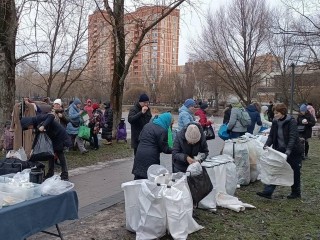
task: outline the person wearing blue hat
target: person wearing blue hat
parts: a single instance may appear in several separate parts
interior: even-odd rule
[[[146,124],[143,128],[140,134],[139,138],[139,142],[134,160],[134,163],[132,173],[135,177],[134,178],[135,180],[140,179],[147,179],[147,171],[150,166],[154,164],[160,165],[160,153],[162,152],[168,154],[172,154],[172,148],[169,147],[168,142],[168,130],[171,126],[173,119],[171,113],[165,112],[155,117],[152,122]]]
[[[195,102],[193,99],[186,99],[184,103],[179,109],[178,125],[178,129],[177,130],[179,131],[189,124],[190,123],[195,122],[194,112],[196,103]]]
[[[308,155],[309,149],[309,140],[312,136],[312,127],[315,126],[316,121],[312,114],[308,111],[307,106],[306,104],[302,104],[299,110],[300,110],[299,114],[297,118],[297,122],[298,126],[299,137],[304,139],[304,155],[303,159],[309,159]]]

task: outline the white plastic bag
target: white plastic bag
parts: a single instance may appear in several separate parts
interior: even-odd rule
[[[160,175],[166,174],[170,173],[169,172],[166,168],[161,165],[155,164],[154,164],[150,166],[147,171],[148,180],[152,182],[154,182],[156,177]]]
[[[189,165],[186,171],[187,172],[191,174],[189,175],[195,176],[200,175],[202,172],[202,167],[200,163],[200,162],[197,161]]]
[[[261,181],[265,184],[269,185],[270,184],[275,185],[288,186],[292,186],[293,184],[293,171],[291,167],[287,162],[286,160],[288,155],[284,154],[269,147],[267,149],[261,157],[260,159],[261,167]]]
[[[60,176],[56,175],[53,176],[45,180],[41,185],[41,194],[44,195],[58,195],[70,190],[74,187],[74,184],[68,181],[61,180]]]
[[[23,161],[27,161],[28,160],[27,156],[23,147],[20,147],[18,150],[19,155],[20,154],[22,162]]]
[[[147,179],[143,179],[141,180],[137,180],[131,181],[124,183],[121,184],[121,188],[122,188],[124,192],[125,202],[126,224],[126,229],[133,232],[136,232],[137,230],[140,219],[141,216],[140,211],[139,199],[138,199],[141,188],[142,181],[143,182],[149,181]]]

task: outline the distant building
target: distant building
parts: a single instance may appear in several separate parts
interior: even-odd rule
[[[165,18],[146,35],[142,47],[138,53],[133,59],[126,82],[126,88],[133,86],[139,86],[151,89],[161,82],[161,78],[166,74],[178,71],[179,34],[179,28],[180,12],[176,8],[170,15]],[[113,58],[114,44],[111,25],[107,21],[111,19],[106,11],[95,11],[89,18],[89,24],[88,56],[91,60],[88,66],[88,70],[92,78],[98,78],[106,82],[111,82],[114,68]],[[152,21],[163,12],[163,7],[155,6],[147,6],[139,8],[133,12],[125,14],[125,22],[126,44],[127,57],[132,51],[141,33],[141,27]]]

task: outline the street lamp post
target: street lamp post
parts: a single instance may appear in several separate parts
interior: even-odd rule
[[[290,115],[294,114],[293,113],[294,96],[294,86],[295,74],[294,70],[295,68],[295,64],[293,63],[290,65],[292,69],[291,88],[291,92],[290,107]]]

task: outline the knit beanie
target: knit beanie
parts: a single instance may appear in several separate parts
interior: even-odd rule
[[[265,113],[268,109],[268,106],[262,106],[261,109],[261,113]]]
[[[192,99],[187,99],[184,104],[185,107],[189,108],[190,107],[194,107],[195,105],[195,101]]]
[[[141,94],[139,98],[139,102],[148,102],[149,100],[149,96],[148,98],[147,94]]]
[[[204,110],[208,108],[208,104],[206,103],[202,103],[200,106],[201,109]]]
[[[300,106],[300,112],[307,112],[307,105],[303,104]]]
[[[201,138],[201,134],[199,130],[198,126],[194,125],[195,124],[190,124],[187,128],[186,132],[185,133],[185,137],[188,142],[188,143],[193,144],[197,143],[200,139]]]
[[[58,105],[62,106],[62,102],[61,99],[58,99],[54,100],[53,104],[60,104]]]

